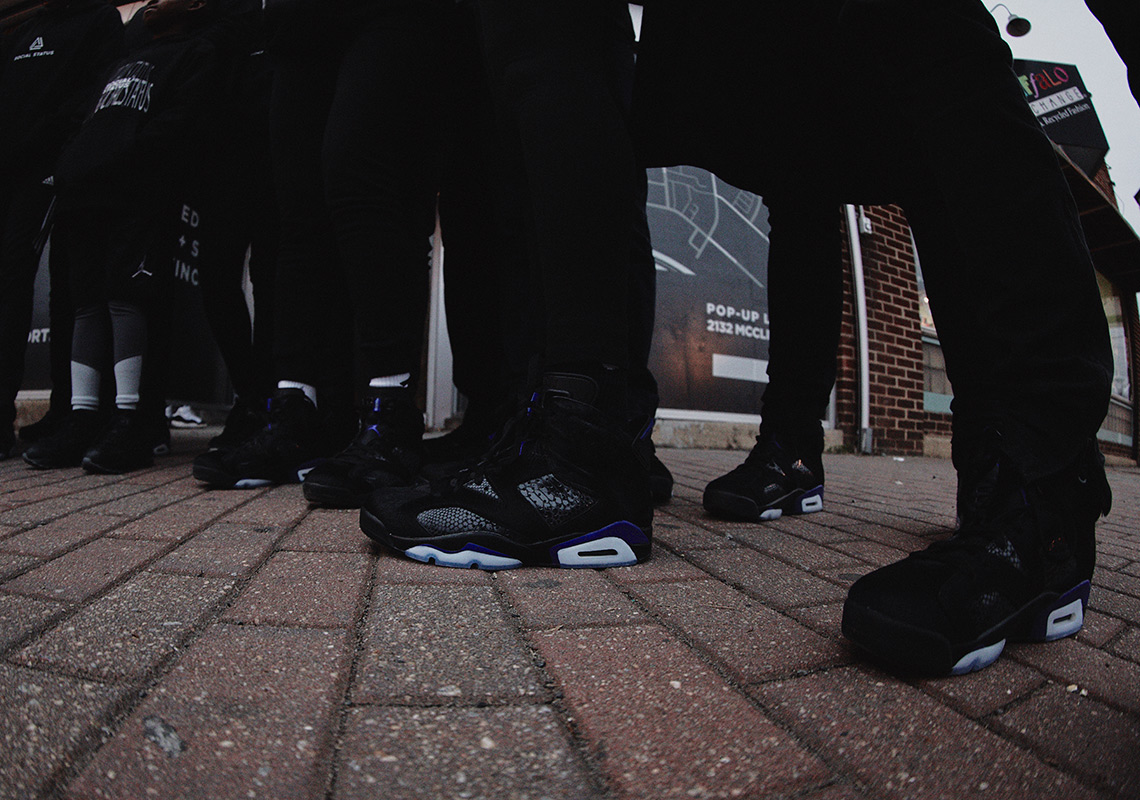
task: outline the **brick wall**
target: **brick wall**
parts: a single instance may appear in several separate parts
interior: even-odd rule
[[[926,434],[946,438],[950,438],[952,433],[952,429],[951,425],[952,415],[948,414],[932,412],[927,412],[926,416],[925,429]]]
[[[1091,180],[1101,191],[1108,199],[1114,207],[1119,207],[1115,193],[1114,184],[1111,179],[1106,166],[1102,164],[1099,170],[1092,176]]]
[[[871,422],[874,452],[903,455],[921,454],[928,420],[922,404],[924,380],[917,287],[912,244],[905,217],[898,206],[867,206],[864,210],[872,226],[872,233],[860,235],[867,301],[871,383]],[[855,324],[850,277],[850,255],[846,238],[844,244],[846,297],[844,306],[843,339],[840,355],[840,374],[837,383],[837,422],[844,432],[846,444],[855,444],[858,436],[858,365],[855,347]]]
[[[924,408],[924,373],[918,293],[912,244],[906,218],[898,206],[866,206],[863,211],[872,224],[872,233],[860,235],[867,300],[871,383],[871,421],[874,452],[893,455],[922,454],[926,436],[951,437],[951,414],[926,412]],[[844,215],[841,222],[844,269],[844,303],[836,389],[836,425],[843,433],[845,447],[854,448],[858,443],[858,363],[850,253]],[[1140,317],[1134,294],[1122,297],[1131,350],[1131,378],[1134,395],[1140,384]],[[1140,447],[1140,436],[1134,435],[1134,444],[1130,447],[1101,442],[1103,452],[1136,460]],[[1140,411],[1134,403],[1133,430],[1140,433]]]

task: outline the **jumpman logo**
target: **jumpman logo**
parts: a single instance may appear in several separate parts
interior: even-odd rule
[[[145,264],[145,259],[139,266],[137,271],[132,275],[132,279],[140,276],[153,277],[153,273],[147,270]]]

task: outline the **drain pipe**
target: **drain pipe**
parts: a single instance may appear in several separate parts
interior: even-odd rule
[[[870,421],[870,363],[866,292],[858,213],[854,204],[845,205],[852,266],[852,278],[857,337],[859,377],[859,409],[858,452],[868,454],[873,453],[873,433]]]

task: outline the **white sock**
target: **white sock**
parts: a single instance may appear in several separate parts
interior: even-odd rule
[[[117,392],[115,400],[117,408],[125,410],[136,410],[140,399],[139,390],[143,360],[143,356],[139,355],[125,359],[114,364],[114,370]]]
[[[72,394],[71,401],[72,410],[86,410],[97,411],[99,408],[101,375],[97,369],[75,361],[71,361]]]
[[[369,388],[408,388],[411,376],[409,372],[395,375],[375,377],[369,380]]]
[[[277,389],[299,389],[303,391],[306,396],[315,407],[317,406],[317,395],[315,387],[311,385],[303,383],[291,381],[282,380],[277,383]]]

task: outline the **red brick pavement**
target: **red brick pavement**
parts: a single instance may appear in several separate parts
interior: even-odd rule
[[[0,798],[574,798],[793,798],[811,800],[902,798],[1140,798],[1140,469],[1113,468],[1114,510],[1099,526],[1099,561],[1090,615],[1078,637],[1047,645],[1011,645],[996,666],[962,679],[900,680],[863,663],[838,634],[845,588],[858,576],[946,533],[953,520],[954,475],[948,461],[829,455],[825,512],[753,526],[710,520],[699,506],[704,483],[742,460],[739,452],[661,451],[677,479],[676,498],[656,516],[654,559],[637,567],[604,571],[522,570],[496,574],[428,567],[371,549],[350,512],[309,509],[297,487],[210,493],[188,478],[188,461],[209,434],[179,432],[173,456],[125,478],[29,470],[20,462],[0,462]]]

